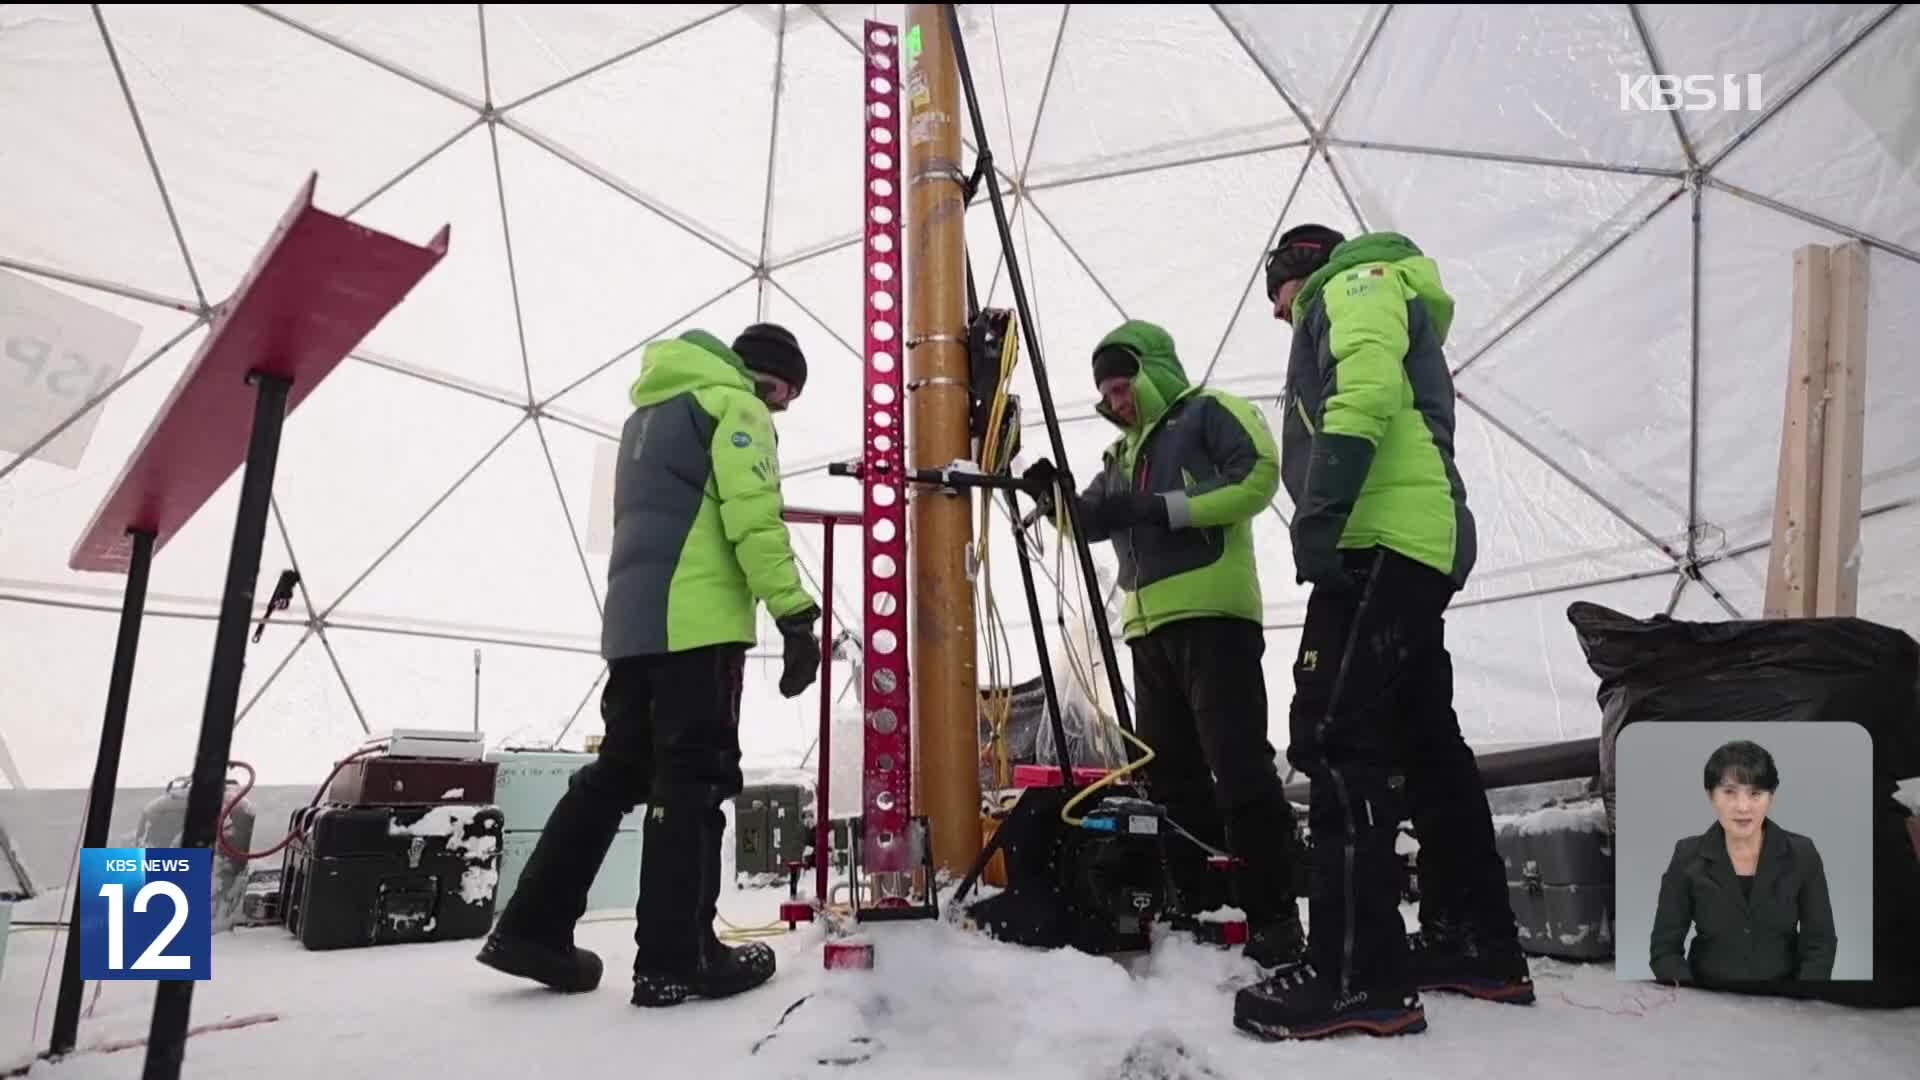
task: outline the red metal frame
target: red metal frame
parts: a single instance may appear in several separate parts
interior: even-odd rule
[[[902,183],[898,27],[866,19],[862,42],[865,65],[863,116],[865,241],[861,287],[864,313],[864,385],[865,441],[860,477],[864,499],[864,741],[861,866],[871,873],[905,873],[917,867],[910,842],[911,800],[910,690],[906,632],[906,504],[903,406],[904,336],[903,332]]]
[[[156,556],[243,463],[247,455],[256,395],[246,376],[252,370],[288,381],[284,416],[289,418],[302,402],[447,253],[450,228],[444,227],[423,247],[369,229],[312,205],[318,174],[310,174],[245,279],[213,316],[210,332],[72,550],[68,566],[79,571],[127,573],[132,558],[131,532],[151,532]]]
[[[858,511],[829,511],[790,507],[783,510],[783,519],[791,524],[821,524],[823,533],[822,627],[821,632],[822,651],[819,690],[818,778],[816,783],[815,874],[815,903],[825,906],[828,896],[831,717],[832,708],[831,673],[834,636],[833,607],[834,538],[836,526],[861,524],[862,516]],[[791,921],[812,916],[798,914],[803,904],[783,904],[781,919]]]

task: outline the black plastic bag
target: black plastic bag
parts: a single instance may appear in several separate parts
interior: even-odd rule
[[[1764,722],[1769,721],[1858,722],[1873,739],[1876,780],[1883,783],[1920,775],[1920,643],[1902,631],[1856,618],[1825,618],[1691,622],[1659,616],[1641,620],[1592,603],[1576,601],[1567,610],[1590,668],[1601,679],[1597,697],[1603,713],[1600,746],[1601,781],[1606,793],[1614,792],[1614,747],[1620,731],[1630,723],[1672,721]]]
[[[1873,742],[1874,978],[1863,982],[1787,983],[1747,988],[1747,992],[1820,999],[1859,1007],[1920,1006],[1920,863],[1909,839],[1907,811],[1894,797],[1897,781],[1920,775],[1920,643],[1902,631],[1856,618],[1741,620],[1712,623],[1680,621],[1661,616],[1640,620],[1585,601],[1567,609],[1590,668],[1601,679],[1597,697],[1603,713],[1599,752],[1602,788],[1611,821],[1615,798],[1615,743],[1625,725],[1646,722],[1713,721],[1745,723],[1775,721],[1853,722],[1865,727]]]

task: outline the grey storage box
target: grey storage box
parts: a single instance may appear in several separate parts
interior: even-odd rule
[[[1608,959],[1614,955],[1615,899],[1613,837],[1609,829],[1604,802],[1597,798],[1582,803],[1549,807],[1518,816],[1496,818],[1496,844],[1505,866],[1510,902],[1518,926],[1520,947],[1530,955],[1587,961]]]

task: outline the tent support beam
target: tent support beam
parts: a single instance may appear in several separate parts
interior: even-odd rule
[[[1788,389],[1781,442],[1774,523],[1765,596],[1765,617],[1784,618],[1852,616],[1857,608],[1858,559],[1855,554],[1859,536],[1865,414],[1868,270],[1866,246],[1856,243],[1833,248],[1810,244],[1795,251],[1793,259],[1793,316]]]

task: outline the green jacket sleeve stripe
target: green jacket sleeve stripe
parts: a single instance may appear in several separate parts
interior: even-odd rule
[[[1272,502],[1280,483],[1278,448],[1262,412],[1252,403],[1232,395],[1210,396],[1202,418],[1204,441],[1209,457],[1220,464],[1220,478],[1187,488],[1185,525],[1202,528],[1218,527],[1251,520]]]

